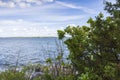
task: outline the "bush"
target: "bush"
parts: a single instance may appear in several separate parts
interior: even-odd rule
[[[0,80],[26,80],[24,72],[20,71],[22,72],[15,71],[7,70],[5,72],[1,72],[0,75]]]

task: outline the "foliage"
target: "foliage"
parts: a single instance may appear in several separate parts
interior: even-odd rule
[[[69,35],[69,36],[65,42],[70,52],[69,57],[73,65],[79,72],[79,75],[82,76],[78,79],[82,80],[81,78],[85,78],[84,80],[90,80],[91,74],[98,76],[103,80],[114,80],[116,77],[116,80],[120,79],[119,78],[118,72],[119,68],[117,65],[119,64],[120,45],[120,24],[120,0],[115,0],[117,1],[116,4],[113,4],[109,2],[104,2],[106,3],[105,10],[112,15],[105,18],[103,14],[101,12],[94,20],[91,18],[89,19],[87,23],[90,25],[88,26],[69,26],[65,29],[60,31],[59,29],[58,33],[59,39],[63,39],[67,36]],[[86,66],[89,70],[93,70],[90,72],[86,72]],[[116,66],[114,66],[110,64],[114,64]],[[91,79],[91,80],[95,80],[93,79]]]
[[[0,80],[26,80],[25,75],[24,77],[24,72],[16,72],[9,70],[6,71],[1,73],[0,74]]]

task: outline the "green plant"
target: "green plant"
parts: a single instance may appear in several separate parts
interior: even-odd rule
[[[95,19],[90,18],[87,23],[90,25],[88,26],[68,26],[66,29],[62,30],[58,30],[58,33],[59,39],[63,39],[67,37],[67,38],[64,43],[66,44],[70,52],[69,57],[70,61],[71,59],[72,64],[82,77],[83,78],[90,80],[88,79],[92,78],[90,76],[92,74],[99,76],[103,80],[109,79],[110,80],[116,79],[114,78],[119,79],[117,69],[116,68],[118,64],[119,66],[119,56],[118,56],[120,52],[120,25],[120,9],[119,11],[120,5],[120,0],[116,0],[116,2],[117,3],[113,4],[110,2],[105,2],[105,10],[111,15],[105,18],[103,14],[101,12],[97,17],[96,15]],[[90,70],[92,70],[92,72],[88,72],[86,73],[85,67],[86,67]],[[109,65],[107,64],[115,64],[116,66]],[[110,73],[111,71],[114,73],[116,72],[117,74],[114,74]],[[69,36],[69,37],[66,36],[70,35]]]
[[[24,72],[20,72],[16,71],[15,72],[10,70],[6,70],[8,71],[2,72],[0,74],[0,80],[26,80]]]

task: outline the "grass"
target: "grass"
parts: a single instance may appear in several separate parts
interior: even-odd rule
[[[73,79],[74,77],[75,76],[71,73],[72,74],[66,74],[68,75],[63,74],[62,70],[59,68],[55,68],[57,69],[53,71],[50,71],[50,66],[42,66],[39,64],[37,65],[31,65],[23,67],[23,69],[19,71],[15,70],[15,68],[10,69],[6,70],[5,71],[0,73],[0,80],[75,80]],[[34,73],[34,68],[40,69],[40,72],[41,70],[44,74],[40,76],[37,76],[32,79],[30,79],[31,74],[32,74],[33,71]],[[56,71],[59,71],[59,75],[55,75],[54,72],[55,71],[56,74]],[[26,73],[26,72],[30,72],[29,75],[27,74]],[[53,70],[53,67],[52,68]],[[58,69],[60,70],[57,70]]]

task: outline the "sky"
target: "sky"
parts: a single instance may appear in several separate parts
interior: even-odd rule
[[[65,29],[68,25],[73,26],[74,26],[81,25],[79,26],[85,25],[89,25],[85,22],[91,17],[93,18],[96,16],[101,12],[107,15],[107,14],[104,10],[103,0],[0,0],[0,37],[53,37],[57,36],[57,30],[61,30]],[[107,0],[114,3],[116,1],[114,0]]]

